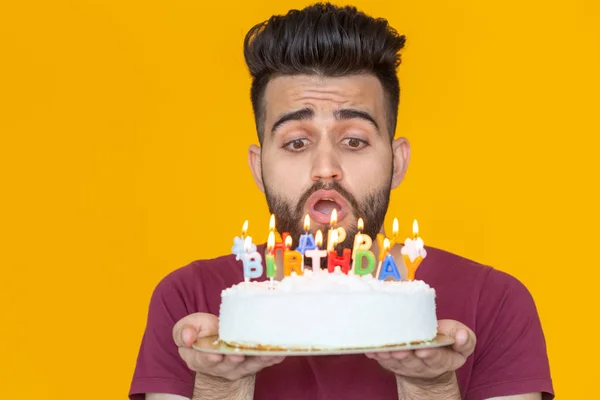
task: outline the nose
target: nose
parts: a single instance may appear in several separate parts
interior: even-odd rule
[[[316,151],[314,152],[312,165],[311,176],[313,181],[341,181],[343,176],[339,156],[334,150],[334,148],[328,143],[320,142]]]

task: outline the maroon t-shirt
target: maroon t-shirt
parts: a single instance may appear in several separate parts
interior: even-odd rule
[[[544,337],[534,302],[528,291],[519,281],[507,274],[438,249],[427,248],[428,255],[417,271],[416,278],[424,281],[436,290],[437,319],[451,319],[459,321],[471,328],[477,336],[476,350],[456,373],[463,399],[472,400],[542,391],[544,400],[553,399],[553,391]],[[130,392],[131,400],[144,399],[144,393],[170,393],[192,398],[195,376],[181,359],[172,337],[172,328],[178,320],[191,313],[204,312],[219,316],[220,293],[224,289],[244,280],[241,263],[231,255],[211,260],[196,261],[171,273],[158,284],[151,299],[146,330],[142,341]],[[320,400],[331,399],[398,399],[395,377],[376,362],[362,355],[335,356],[287,357],[282,363],[265,369],[257,374],[254,399],[258,400],[281,399],[293,400],[300,399]]]

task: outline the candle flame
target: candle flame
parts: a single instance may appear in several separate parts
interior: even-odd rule
[[[268,236],[267,247],[267,251],[271,253],[274,248],[275,244],[275,236],[273,231],[271,231]]]
[[[337,224],[337,210],[334,208],[331,213],[330,222],[330,226],[333,227]]]
[[[247,220],[243,223],[242,232],[242,237],[243,239],[246,235],[248,228],[248,220]]]
[[[364,222],[362,218],[359,218],[357,223],[358,231],[361,232],[364,228]]]
[[[390,248],[390,242],[388,238],[385,238],[384,241],[383,245],[385,253],[386,252],[388,252]]]
[[[338,240],[338,232],[337,230],[333,230],[331,233],[330,239],[332,243],[332,245],[334,248],[337,244]]]
[[[252,242],[252,241],[251,237],[247,236],[244,241],[244,248],[246,252],[249,252],[251,248]]]
[[[287,236],[284,243],[285,243],[286,248],[290,249],[289,248],[292,246],[293,241],[291,236]]]
[[[394,240],[396,238],[397,238],[399,230],[398,218],[394,218],[393,223],[392,232]]]
[[[274,231],[275,227],[275,215],[271,213],[269,225],[269,229],[270,231]]]
[[[317,247],[321,248],[323,241],[323,235],[321,230],[318,230],[316,233],[315,240]]]
[[[419,231],[418,223],[416,219],[415,219],[413,223],[413,236],[415,240],[418,237]]]
[[[310,229],[310,218],[308,214],[306,214],[304,220],[304,229],[307,233]]]

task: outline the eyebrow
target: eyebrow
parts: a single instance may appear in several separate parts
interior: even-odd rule
[[[315,114],[313,109],[307,107],[305,108],[283,114],[273,125],[271,130],[271,134],[274,135],[280,126],[290,121],[294,121],[309,120],[313,118]],[[367,112],[355,109],[350,109],[346,108],[334,111],[334,116],[336,120],[362,119],[372,124],[376,129],[379,134],[379,126],[373,117]]]
[[[355,109],[341,109],[334,112],[334,117],[338,120],[360,119],[365,120],[371,123],[376,129],[379,134],[379,127],[377,123],[373,117],[367,112]]]
[[[271,132],[272,135],[276,133],[277,129],[282,125],[290,121],[311,120],[314,116],[314,111],[308,107],[302,109],[286,113],[281,116],[273,125]]]

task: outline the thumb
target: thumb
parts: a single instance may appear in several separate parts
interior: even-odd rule
[[[453,350],[464,356],[465,358],[471,355],[475,348],[476,342],[476,337],[473,331],[465,325],[455,320],[440,320],[438,323],[438,333],[454,338],[454,342],[452,346]]]
[[[218,334],[218,318],[212,314],[204,313],[194,313],[183,318],[176,323],[173,329],[173,337],[175,344],[179,347],[191,347],[194,342],[199,338]]]

